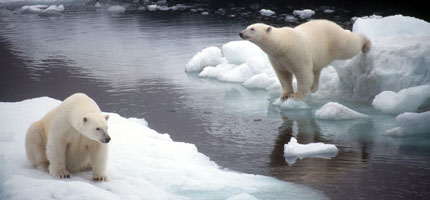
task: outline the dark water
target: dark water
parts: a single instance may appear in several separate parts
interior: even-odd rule
[[[425,199],[430,197],[430,138],[423,136],[401,138],[383,137],[380,133],[395,126],[394,116],[381,115],[368,105],[341,102],[349,107],[372,116],[371,119],[329,122],[315,119],[312,113],[326,102],[314,102],[310,111],[281,112],[269,103],[270,95],[263,91],[246,89],[238,84],[221,83],[207,79],[200,79],[194,74],[186,74],[184,70],[185,64],[195,53],[208,46],[219,46],[231,40],[239,40],[237,34],[246,25],[243,21],[189,13],[171,12],[167,14],[150,12],[115,14],[98,11],[74,11],[55,17],[43,17],[33,14],[8,14],[0,17],[0,102],[17,101],[42,96],[63,99],[75,92],[84,92],[96,100],[103,111],[119,113],[123,116],[145,118],[155,131],[169,133],[175,141],[182,141],[195,144],[199,150],[223,167],[243,172],[266,175],[311,186],[324,192],[333,199]],[[339,149],[339,154],[333,159],[304,158],[289,166],[283,155],[283,147],[294,134],[300,143],[321,142],[335,144]],[[348,24],[344,16],[339,16],[337,23]]]

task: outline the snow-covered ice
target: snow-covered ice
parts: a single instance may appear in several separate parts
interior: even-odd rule
[[[320,143],[300,144],[298,143],[296,138],[292,137],[291,138],[289,142],[289,143],[284,145],[284,155],[288,164],[295,164],[297,158],[301,159],[306,157],[319,158],[324,158],[329,159],[335,157],[338,153],[338,149],[335,145],[331,144]]]
[[[27,6],[22,6],[20,10],[21,13],[28,14],[37,14],[45,16],[51,16],[60,15],[65,9],[63,5],[49,5],[51,6],[45,5],[31,5]]]
[[[430,134],[430,111],[426,111],[428,112],[418,113],[414,113],[408,112],[401,114],[396,117],[396,122],[399,127],[394,128],[386,131],[384,134],[387,135],[396,136],[400,136],[412,134]]]
[[[428,28],[430,23],[411,17],[396,15],[382,18],[368,17],[358,18],[354,24],[353,32],[365,33],[372,41],[371,51],[366,54],[361,54],[349,60],[343,61],[336,61],[322,71],[319,88],[316,93],[311,94],[312,97],[323,98],[329,98],[338,97],[356,102],[371,101],[375,96],[383,91],[399,91],[405,88],[430,84],[430,48],[430,32]],[[202,62],[193,61],[194,67],[187,66],[187,72],[192,67],[195,72],[204,71],[200,73],[200,77],[208,77],[223,81],[237,82],[248,88],[254,88],[267,90],[272,93],[281,93],[281,87],[266,55],[259,47],[247,41],[231,41],[222,46],[220,55],[219,51],[214,51],[204,55],[196,55],[200,60],[213,59],[219,61],[218,65],[212,63],[209,65]],[[381,27],[390,27],[382,32]]]
[[[315,13],[316,12],[310,9],[304,9],[302,10],[295,10],[293,11],[293,15],[295,15],[302,19],[304,19],[311,18]]]
[[[275,12],[271,10],[267,9],[262,9],[259,11],[261,15],[266,16],[271,16],[275,14]]]
[[[24,141],[26,130],[32,122],[39,119],[48,111],[58,105],[60,101],[46,97],[42,97],[13,103],[0,103],[0,124],[0,187],[0,199],[41,199],[45,200],[66,198],[73,199],[189,199],[327,199],[323,194],[307,187],[263,176],[240,173],[223,169],[204,155],[199,153],[195,145],[186,143],[173,141],[168,134],[160,134],[146,126],[146,121],[134,118],[130,119],[124,118],[114,113],[110,113],[109,130],[112,139],[109,145],[109,156],[107,173],[111,181],[98,183],[91,181],[91,172],[73,173],[71,178],[66,180],[53,178],[47,173],[34,169],[26,159]]]
[[[319,119],[332,120],[342,120],[351,119],[366,118],[369,116],[353,110],[341,104],[334,102],[329,102],[323,106],[318,110],[315,113],[315,118]]]
[[[380,17],[376,16],[370,17],[366,17],[358,18],[353,25],[353,32],[361,33],[365,33],[367,37],[371,40],[404,35],[430,35],[430,23],[420,19],[412,17],[399,15],[392,15],[394,16]]]
[[[202,71],[203,68],[209,66],[216,66],[224,62],[220,48],[212,46],[213,47],[208,47],[199,52],[194,56],[192,58],[186,65],[185,71],[189,72],[198,72]]]
[[[337,62],[333,64],[340,78],[340,84],[348,94],[353,100],[364,101],[372,100],[376,95],[383,91],[392,91],[396,92],[402,89],[417,86],[430,84],[430,60],[427,55],[430,55],[430,23],[411,17],[397,15],[381,18],[360,18],[355,21],[353,28],[353,32],[364,33],[372,40],[372,46],[370,51],[365,55],[360,55],[352,59],[345,62]]]
[[[398,92],[388,91],[384,91],[374,97],[372,104],[376,109],[381,111],[385,113],[394,114],[398,114],[406,112],[412,112],[416,111],[419,107],[430,100],[430,85],[424,85],[403,89]]]
[[[273,105],[279,106],[281,109],[290,110],[295,110],[308,109],[311,107],[305,103],[305,102],[297,100],[290,98],[284,101],[281,101],[279,98],[274,101],[276,102],[273,102]]]

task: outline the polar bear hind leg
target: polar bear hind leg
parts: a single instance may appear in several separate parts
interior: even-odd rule
[[[31,163],[32,164],[38,169],[43,171],[48,172],[49,161],[48,160],[46,156],[46,138],[43,137],[44,134],[43,129],[40,122],[38,121],[37,121],[32,124],[31,125],[28,130],[26,135],[25,146],[27,154],[27,157]]]

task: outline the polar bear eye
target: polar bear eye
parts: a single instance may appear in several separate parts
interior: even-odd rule
[[[252,28],[249,30],[253,31],[256,29]]]
[[[96,128],[97,131],[101,130],[99,129],[101,128]]]

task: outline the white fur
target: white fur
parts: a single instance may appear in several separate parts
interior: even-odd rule
[[[304,99],[311,92],[315,92],[318,88],[319,77],[322,69],[328,65],[334,60],[339,59],[349,59],[356,55],[361,51],[365,52],[369,51],[370,45],[370,41],[363,35],[350,32],[343,29],[333,22],[326,20],[313,20],[300,25],[294,28],[285,27],[277,28],[261,23],[250,25],[240,33],[241,37],[254,43],[267,53],[270,61],[275,71],[283,89],[282,100],[292,97],[298,99]],[[293,73],[296,77],[297,81],[297,90],[295,94],[292,87],[292,79]]]
[[[52,176],[60,178],[70,178],[70,172],[73,172],[92,169],[93,175],[93,180],[98,181],[108,180],[105,174],[108,154],[108,145],[105,143],[109,142],[110,138],[107,132],[107,123],[108,115],[103,116],[96,102],[83,93],[76,93],[65,99],[60,105],[49,112],[40,120],[32,123],[27,132],[25,144],[28,160],[37,168],[44,171],[48,171]]]

